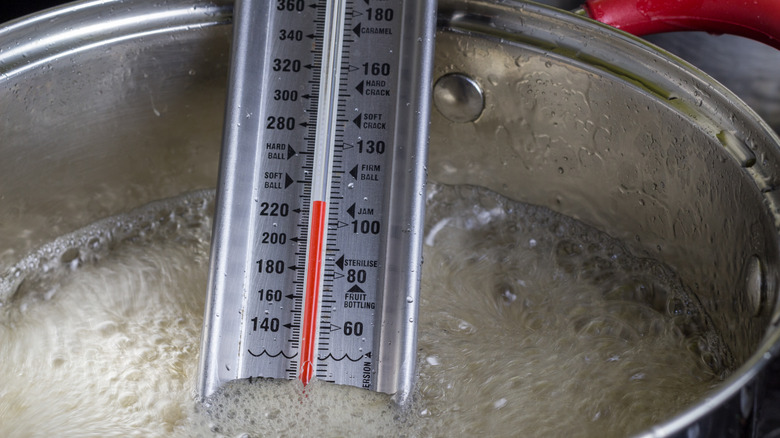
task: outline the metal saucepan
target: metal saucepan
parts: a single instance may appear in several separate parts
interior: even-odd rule
[[[454,73],[475,91],[435,110],[431,121],[430,178],[442,182],[480,185],[521,201],[547,206],[619,237],[637,254],[654,257],[671,266],[696,293],[730,351],[731,374],[714,393],[690,409],[648,431],[648,436],[744,436],[755,432],[766,365],[780,350],[780,312],[777,305],[779,224],[777,187],[780,180],[780,138],[734,95],[686,63],[642,41],[580,17],[524,2],[440,1],[435,78]],[[96,0],[76,3],[0,27],[0,267],[3,271],[35,246],[108,215],[192,189],[215,186],[231,35],[231,1],[112,1]],[[86,186],[93,190],[89,200],[78,194]]]

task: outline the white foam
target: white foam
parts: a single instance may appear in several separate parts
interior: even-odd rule
[[[297,382],[263,381],[235,382],[200,408],[195,401],[194,387],[206,284],[211,193],[155,205],[69,235],[31,255],[4,277],[13,287],[0,314],[0,436],[300,436],[316,434],[327,436],[626,436],[670,416],[705,393],[727,371],[728,357],[707,325],[707,319],[670,270],[655,262],[634,258],[607,236],[546,210],[513,202],[481,189],[431,184],[424,269],[419,324],[419,381],[412,407],[400,412],[386,395],[314,382],[304,392]],[[701,355],[723,359],[705,364]]]

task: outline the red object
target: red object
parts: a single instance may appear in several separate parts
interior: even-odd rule
[[[780,49],[780,0],[587,0],[584,7],[589,16],[594,19],[635,35],[642,35],[674,31],[703,31],[719,34],[727,33],[747,37]]]
[[[299,378],[305,387],[309,383],[314,374],[316,354],[316,337],[318,325],[317,317],[319,307],[321,274],[323,259],[323,246],[325,242],[325,237],[327,210],[327,204],[323,201],[313,201],[310,222],[310,235],[309,240],[310,244],[306,287],[301,338],[301,353]]]

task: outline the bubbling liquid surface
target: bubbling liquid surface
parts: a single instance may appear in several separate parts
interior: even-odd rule
[[[46,245],[11,268],[0,281],[0,436],[287,436],[319,434],[325,436],[434,436],[470,434],[496,436],[625,436],[668,418],[702,396],[728,373],[729,357],[696,300],[668,268],[652,260],[634,257],[608,236],[549,210],[512,201],[475,187],[429,185],[418,345],[419,379],[413,404],[400,412],[384,394],[315,382],[303,391],[298,382],[260,380],[233,382],[202,406],[195,402],[197,363],[206,287],[213,192],[203,191],[152,204],[122,216],[107,219]]]

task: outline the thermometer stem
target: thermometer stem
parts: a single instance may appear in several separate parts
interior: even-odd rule
[[[320,312],[320,299],[322,291],[323,261],[325,256],[328,210],[330,198],[330,184],[332,175],[334,144],[337,125],[339,85],[341,74],[340,70],[344,21],[345,0],[327,2],[326,20],[324,28],[318,108],[318,121],[316,129],[311,191],[311,202],[309,218],[309,239],[307,248],[304,305],[301,338],[301,347],[299,377],[304,386],[308,384],[314,374],[317,359],[316,350],[318,339]]]
[[[301,355],[301,362],[299,378],[304,385],[308,384],[314,374],[316,363],[316,342],[318,329],[320,296],[324,247],[327,224],[327,203],[322,201],[313,201],[311,210],[309,246],[306,274],[305,301],[302,332]]]

